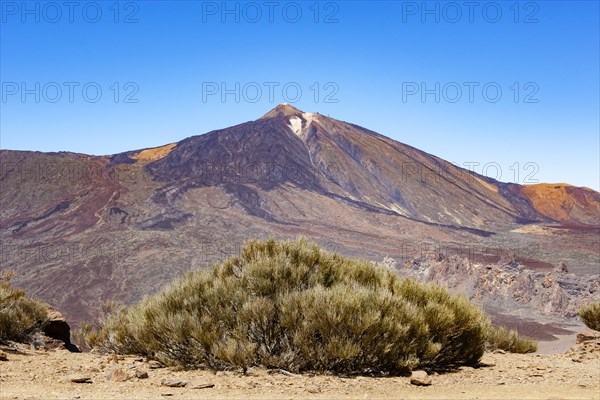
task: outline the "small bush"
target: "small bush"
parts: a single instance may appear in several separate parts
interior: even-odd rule
[[[582,307],[579,311],[578,314],[586,326],[593,330],[600,331],[600,303],[592,303]]]
[[[517,331],[507,329],[503,327],[498,327],[494,326],[489,328],[486,340],[487,340],[487,350],[494,350],[499,349],[514,353],[529,353],[537,351],[537,342],[520,336]]]
[[[101,351],[144,355],[167,364],[185,368],[242,369],[258,365],[295,371],[329,371],[339,373],[361,373],[376,371],[392,374],[406,373],[417,366],[433,368],[477,363],[483,354],[489,322],[481,310],[462,297],[450,295],[446,290],[436,286],[419,284],[412,280],[402,278],[387,268],[325,252],[302,238],[293,242],[251,241],[243,248],[239,257],[234,257],[207,271],[191,272],[155,296],[148,297],[130,308],[118,308],[90,334],[91,342]]]
[[[105,325],[107,321],[115,312],[120,307],[115,301],[107,301],[102,305],[100,313],[95,322],[89,322],[85,321],[81,322],[77,328],[72,330],[71,337],[72,342],[76,344],[80,351],[85,352],[91,351],[93,347],[97,345],[99,340],[98,333],[101,327]]]
[[[28,341],[31,336],[40,331],[47,319],[47,309],[43,303],[26,297],[25,291],[11,287],[10,281],[15,273],[8,271],[2,271],[0,274],[0,341],[14,340],[15,341]]]

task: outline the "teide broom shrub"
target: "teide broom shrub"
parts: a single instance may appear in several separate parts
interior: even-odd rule
[[[578,314],[586,326],[593,330],[600,331],[600,303],[591,303],[585,306],[584,306],[579,310]]]
[[[403,279],[388,269],[323,251],[315,244],[300,239],[292,242],[250,241],[242,250],[241,255],[230,259],[208,271],[196,271],[173,283],[160,294],[145,299],[133,307],[120,309],[102,323],[94,337],[94,344],[99,350],[141,354],[168,364],[189,368],[207,367],[216,369],[243,368],[259,365],[296,371],[328,371],[340,373],[360,373],[376,371],[392,374],[405,373],[416,367],[440,367],[477,363],[483,354],[488,321],[482,311],[462,297],[451,295],[439,287],[419,284],[411,280]]]
[[[24,291],[13,287],[10,282],[15,273],[11,271],[0,271],[0,341],[5,341],[10,340],[28,342],[33,334],[40,332],[47,319],[47,309],[42,302],[27,297]]]

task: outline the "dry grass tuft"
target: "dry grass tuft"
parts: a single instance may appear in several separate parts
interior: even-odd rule
[[[581,308],[578,313],[581,319],[587,327],[593,330],[600,331],[600,303],[591,303]]]
[[[537,342],[533,340],[521,337],[517,331],[507,329],[502,327],[490,326],[487,337],[487,346],[488,350],[494,350],[499,349],[514,353],[529,353],[537,351]]]

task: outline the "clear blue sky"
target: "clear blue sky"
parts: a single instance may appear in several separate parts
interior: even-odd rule
[[[112,2],[81,2],[71,10],[59,2],[23,2],[2,1],[1,46],[1,148],[10,149],[108,154],[165,144],[260,117],[276,104],[289,101],[304,111],[317,111],[339,119],[353,122],[461,165],[474,161],[476,173],[488,164],[487,175],[514,182],[564,182],[598,189],[600,185],[599,69],[599,6],[597,1],[565,2],[485,2],[471,10],[461,2],[428,2],[424,11],[422,2],[382,1],[297,2],[279,1],[271,10],[268,2],[227,2],[228,14],[220,2],[167,2],[153,1],[119,2],[118,13]],[[234,92],[239,82],[239,103],[233,94],[209,94],[223,83]],[[270,100],[268,85],[272,85],[274,98]],[[303,93],[296,101],[296,87]],[[501,177],[492,165],[501,167]],[[423,100],[422,89],[429,90]]]

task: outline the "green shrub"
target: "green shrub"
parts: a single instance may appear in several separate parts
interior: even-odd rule
[[[148,297],[132,307],[117,309],[91,333],[93,345],[101,351],[144,355],[167,364],[185,368],[242,369],[258,365],[295,371],[329,371],[339,373],[361,373],[377,371],[393,374],[406,373],[416,367],[434,368],[477,363],[483,354],[489,321],[481,310],[462,297],[450,295],[446,290],[436,286],[419,284],[412,280],[402,278],[387,268],[325,252],[302,238],[293,242],[251,241],[245,245],[240,254],[207,271],[191,272],[155,296]]]
[[[600,303],[591,303],[581,308],[578,313],[581,319],[587,327],[593,330],[600,331]]]
[[[521,337],[517,331],[507,329],[503,327],[494,326],[489,328],[487,336],[487,350],[494,350],[499,349],[514,353],[529,353],[537,351],[537,342],[533,340]]]
[[[0,272],[0,341],[14,340],[15,341],[28,341],[33,334],[40,331],[47,319],[47,309],[42,302],[28,298],[24,291],[12,287],[9,280],[14,276],[14,272],[5,271]]]

